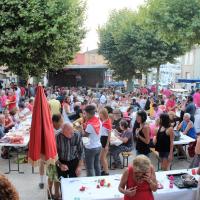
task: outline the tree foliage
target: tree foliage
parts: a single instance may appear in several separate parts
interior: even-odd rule
[[[73,59],[74,54],[79,50],[79,46],[85,34],[85,30],[83,26],[85,15],[85,4],[79,0],[5,0],[1,0],[0,3],[0,65],[4,65],[8,66],[8,69],[18,75],[25,76],[29,75],[36,76],[49,70],[53,70],[61,68],[66,64]]]
[[[143,7],[146,11],[146,19],[153,29],[158,30],[160,37],[169,43],[174,42],[181,44],[185,47],[185,51],[189,50],[192,46],[196,44],[200,44],[200,0],[148,0],[146,5]]]
[[[169,44],[163,40],[158,36],[157,31],[146,27],[148,27],[139,14],[129,10],[124,9],[126,10],[114,11],[110,16],[109,20],[104,26],[99,29],[99,36],[100,40],[99,47],[99,53],[103,55],[108,61],[109,66],[114,70],[116,76],[120,79],[131,79],[138,71],[143,72],[147,72],[149,68],[158,67],[162,64],[169,62],[173,63],[178,55],[182,55],[182,48],[177,43],[173,43]]]

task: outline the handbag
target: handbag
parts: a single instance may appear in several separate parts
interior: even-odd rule
[[[174,141],[179,141],[181,136],[180,131],[176,131],[178,130],[174,131]]]
[[[191,143],[190,143],[188,147],[188,153],[190,157],[194,157],[195,155],[195,151],[196,141]]]

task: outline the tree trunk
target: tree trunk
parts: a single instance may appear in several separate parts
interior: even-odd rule
[[[159,86],[159,82],[160,70],[160,66],[157,66],[156,70],[157,68],[156,79],[156,97],[158,97]]]
[[[133,83],[132,79],[128,79],[127,84],[127,91],[132,91],[133,89]]]
[[[148,73],[147,71],[146,76],[145,84],[148,85]]]

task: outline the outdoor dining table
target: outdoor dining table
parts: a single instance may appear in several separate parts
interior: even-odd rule
[[[61,178],[61,183],[62,199],[65,200],[119,200],[123,199],[123,194],[118,191],[118,187],[121,177],[120,173],[115,175],[106,176],[100,177],[90,177],[68,178]],[[174,185],[173,188],[169,188],[169,181],[166,175],[168,174],[187,173],[191,174],[191,170],[182,169],[184,170],[175,170],[163,172],[156,172],[156,177],[159,182],[163,185],[163,189],[159,189],[153,193],[155,200],[171,200],[175,199],[180,200],[178,199],[185,200],[197,200],[197,192],[200,188],[184,189],[180,189]],[[97,188],[100,179],[105,179],[105,184],[110,183],[110,187],[103,187]],[[85,191],[80,191],[81,186],[85,187]],[[199,179],[199,175],[194,175],[197,180]]]
[[[4,146],[9,147],[14,147],[16,152],[17,158],[17,169],[11,169],[11,163],[10,152],[10,148],[8,148],[8,172],[5,173],[8,174],[12,171],[16,171],[21,174],[21,173],[25,173],[21,171],[20,170],[20,165],[18,161],[19,157],[19,148],[26,147],[28,145],[30,138],[30,136],[29,135],[25,135],[24,138],[24,142],[21,144],[4,143],[0,143],[0,147]]]
[[[177,145],[187,145],[193,142],[195,142],[195,139],[192,138],[186,135],[184,135],[181,131],[180,135],[181,135],[179,139],[180,140],[174,141],[174,145],[176,146]]]
[[[11,129],[5,136],[8,136],[12,134],[16,134],[16,136],[18,132],[24,132],[23,136],[24,138],[24,139],[23,143],[19,144],[13,143],[0,143],[0,147],[6,146],[4,147],[9,147],[8,150],[8,172],[5,173],[8,174],[13,171],[16,171],[21,174],[25,172],[20,171],[20,163],[18,162],[19,156],[19,148],[27,147],[29,143],[30,139],[30,136],[28,131],[26,131],[31,125],[31,116],[28,116],[27,119],[21,122],[20,123],[18,127],[16,128]],[[17,157],[17,169],[12,169],[11,166],[10,149],[10,147],[14,147]]]

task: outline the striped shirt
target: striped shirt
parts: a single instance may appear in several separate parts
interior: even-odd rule
[[[81,135],[79,134],[81,133],[74,132],[74,133],[72,137],[73,138],[69,138],[65,137],[61,132],[57,135],[56,134],[57,151],[59,160],[66,161],[70,161],[76,159],[83,160],[84,156],[84,149]]]

